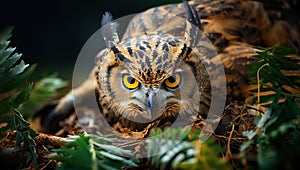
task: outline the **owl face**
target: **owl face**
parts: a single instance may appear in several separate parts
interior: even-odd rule
[[[183,51],[184,44],[177,39],[169,36],[148,35],[144,35],[133,40],[121,42],[117,46],[112,48],[108,54],[109,60],[115,60],[115,65],[105,66],[106,61],[103,61],[104,67],[110,67],[106,71],[107,82],[99,82],[100,80],[105,81],[106,79],[99,79],[98,82],[102,90],[101,85],[107,83],[109,88],[107,90],[110,97],[110,102],[109,107],[123,117],[137,123],[148,123],[158,118],[167,117],[174,120],[180,113],[197,114],[199,98],[195,97],[198,92],[198,87],[191,67],[182,58],[187,53]]]

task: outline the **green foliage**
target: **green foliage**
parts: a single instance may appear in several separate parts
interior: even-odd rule
[[[205,142],[197,141],[193,144],[194,149],[195,147],[195,157],[188,160],[186,160],[182,162],[180,162],[176,169],[188,170],[209,169],[214,169],[231,170],[232,168],[229,164],[227,160],[224,158],[222,158],[218,155],[222,150],[219,146],[212,141],[214,140],[209,140]]]
[[[244,135],[250,139],[241,146],[241,150],[244,151],[252,144],[258,144],[258,164],[261,169],[277,169],[282,168],[295,169],[299,169],[300,167],[297,161],[300,160],[300,150],[299,146],[300,142],[300,94],[293,94],[284,87],[289,86],[299,91],[300,80],[300,76],[292,74],[290,75],[284,75],[282,70],[291,71],[299,71],[300,69],[299,61],[286,56],[294,53],[292,50],[286,49],[279,47],[274,47],[270,49],[258,52],[256,57],[260,58],[262,60],[251,64],[254,71],[250,74],[254,77],[257,73],[261,76],[260,85],[260,91],[267,91],[271,90],[276,92],[263,97],[260,101],[267,107],[267,110],[264,114],[258,117],[256,121],[257,129],[252,131],[244,132]]]
[[[276,99],[280,96],[281,99],[283,99],[287,96],[294,98],[294,97],[299,98],[300,95],[298,94],[295,95],[290,93],[285,87],[288,86],[300,90],[300,78],[299,73],[297,74],[286,76],[288,75],[284,75],[283,71],[291,72],[300,70],[299,60],[287,56],[295,53],[293,50],[275,46],[275,47],[265,50],[258,51],[256,57],[262,60],[258,62],[254,62],[249,64],[253,70],[249,76],[252,77],[256,77],[258,72],[260,77],[263,79],[259,80],[260,86],[260,91],[263,92],[272,90],[276,93],[261,98],[261,103],[266,103],[272,101]],[[256,81],[251,84],[258,84],[258,81]],[[255,89],[252,91],[256,91],[259,89]]]
[[[132,153],[128,150],[122,149],[110,144],[117,139],[113,137],[108,137],[86,136],[81,135],[77,136],[73,136],[73,140],[69,142],[66,146],[59,149],[53,150],[59,155],[54,159],[63,163],[57,169],[83,169],[90,170],[102,169],[111,170],[124,168],[129,167],[135,167],[138,160],[134,158],[129,159],[124,157],[133,157]]]
[[[28,158],[27,163],[32,159],[37,166],[37,159],[35,147],[35,142],[33,138],[36,134],[30,129],[29,124],[23,117],[21,113],[18,108],[21,104],[25,103],[29,98],[32,87],[32,83],[27,83],[28,78],[29,78],[35,69],[35,65],[30,66],[22,60],[19,62],[21,55],[15,52],[15,48],[9,47],[9,43],[8,39],[10,38],[12,29],[7,27],[0,35],[0,100],[0,122],[3,126],[0,129],[0,138],[7,131],[16,130],[16,142],[15,149],[18,150],[20,145],[23,140],[24,142],[24,149],[29,150],[31,154]]]
[[[33,88],[30,93],[30,97],[28,101],[22,105],[21,105],[20,109],[25,116],[29,117],[29,116],[33,114],[31,113],[48,102],[56,96],[57,96],[57,93],[58,89],[62,88],[68,85],[68,82],[63,80],[59,78],[55,75],[51,75],[44,78],[43,78],[37,82],[35,84]]]
[[[187,136],[190,130],[188,129],[183,130],[181,129],[172,129],[166,128],[166,130],[162,131],[158,129],[154,131],[151,131],[151,138],[147,139],[148,147],[148,157],[150,160],[152,166],[157,169],[184,169],[188,170],[195,169],[231,169],[228,163],[224,158],[221,158],[217,155],[223,150],[211,140],[203,142],[195,137],[199,135],[195,135],[188,140]]]

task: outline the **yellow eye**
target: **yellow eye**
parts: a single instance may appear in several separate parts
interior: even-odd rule
[[[124,74],[122,77],[122,82],[124,87],[130,90],[134,90],[134,89],[138,88],[140,83],[135,79],[129,75],[128,74]]]
[[[174,89],[179,88],[179,87],[181,84],[181,76],[180,74],[176,74],[172,76],[165,80],[164,83],[167,88]]]

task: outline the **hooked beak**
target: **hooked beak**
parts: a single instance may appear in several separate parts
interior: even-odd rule
[[[155,91],[153,89],[149,89],[147,93],[147,99],[146,104],[149,116],[151,120],[152,120],[154,108],[155,102],[155,98],[154,100],[155,96]]]

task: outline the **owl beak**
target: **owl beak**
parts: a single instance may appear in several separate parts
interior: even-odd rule
[[[152,120],[154,108],[154,104],[155,100],[154,102],[155,95],[155,91],[153,89],[149,89],[147,93],[147,97],[148,96],[146,104],[148,109],[148,113],[151,120]]]

